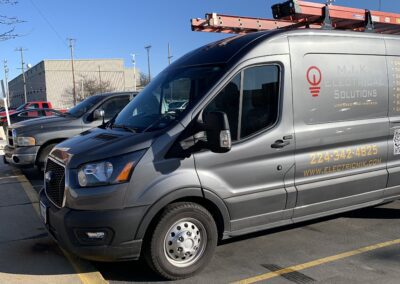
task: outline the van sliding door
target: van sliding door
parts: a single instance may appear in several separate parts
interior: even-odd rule
[[[392,197],[400,197],[400,42],[397,37],[395,38],[390,38],[389,35],[386,39],[387,53],[387,62],[389,82],[389,116],[390,126],[388,142],[388,170],[389,174],[388,187],[385,193],[385,197],[389,198]]]
[[[388,101],[388,90],[384,41],[374,36],[363,35],[355,37],[333,35],[290,37],[294,93],[294,107],[296,142],[296,166],[295,183],[298,194],[294,217],[298,221],[312,217],[326,215],[359,206],[371,205],[382,199],[387,182],[387,137],[389,129],[389,123],[387,115]]]

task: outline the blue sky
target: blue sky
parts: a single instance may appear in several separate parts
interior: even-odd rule
[[[90,58],[124,58],[126,66],[130,66],[130,53],[137,53],[137,67],[143,71],[147,71],[147,63],[145,45],[152,44],[151,55],[152,75],[155,75],[167,66],[167,44],[170,43],[174,59],[199,46],[224,37],[222,34],[191,32],[189,19],[204,16],[206,12],[257,17],[271,17],[271,11],[270,6],[281,1],[277,0],[148,0],[144,1],[116,0],[111,1],[99,0],[18,0],[18,5],[0,5],[0,15],[16,16],[27,22],[18,25],[17,30],[22,36],[16,39],[0,42],[0,79],[4,76],[2,63],[3,59],[7,59],[10,71],[10,78],[14,78],[20,71],[20,54],[14,51],[16,47],[23,47],[28,49],[25,53],[25,62],[33,65],[44,59],[69,59],[69,50],[66,39],[68,37],[76,38],[75,57],[79,59]],[[379,0],[337,0],[335,4],[377,10],[379,6]],[[400,6],[394,0],[382,0],[382,10],[400,13]],[[5,26],[0,26],[0,32],[4,30]],[[326,2],[319,0],[313,2]]]

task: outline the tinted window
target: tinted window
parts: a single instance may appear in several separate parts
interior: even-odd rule
[[[109,100],[103,104],[101,108],[104,110],[105,114],[105,119],[110,119],[113,117],[123,109],[129,102],[129,97],[120,97],[118,98],[114,98]]]
[[[39,108],[39,104],[35,103],[30,105],[29,105],[28,109],[35,109]]]
[[[278,113],[279,81],[279,70],[278,66],[263,66],[255,67],[244,70],[243,75],[243,96],[241,126],[241,138],[246,137],[262,129],[270,127],[276,122]]]
[[[67,112],[69,114],[75,117],[79,117],[86,113],[88,111],[94,106],[102,100],[104,98],[101,96],[94,96],[87,98],[78,104]]]
[[[43,108],[49,108],[49,107],[48,103],[43,103]]]
[[[238,136],[238,122],[239,114],[240,92],[240,79],[241,77],[239,73],[233,80],[229,82],[226,86],[209,105],[205,108],[204,114],[213,111],[220,111],[225,112],[228,118],[229,123],[231,132],[231,136],[233,141],[237,140]]]

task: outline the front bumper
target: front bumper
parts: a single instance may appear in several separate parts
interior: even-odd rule
[[[13,148],[8,145],[6,145],[4,149],[4,160],[8,163],[18,166],[34,166],[35,164],[37,154],[39,150],[40,146],[21,147],[17,147]]]
[[[66,208],[57,208],[50,202],[43,190],[40,193],[40,203],[43,203],[47,208],[47,221],[46,228],[59,245],[68,251],[82,258],[97,261],[115,261],[134,260],[139,258],[142,245],[142,240],[135,240],[134,237],[141,221],[146,211],[147,207],[136,207],[119,210],[89,211],[74,210]],[[105,232],[106,234],[103,240],[89,240],[86,236],[86,232]]]

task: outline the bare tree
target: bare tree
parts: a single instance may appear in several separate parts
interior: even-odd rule
[[[18,24],[24,22],[16,17],[13,17],[4,15],[0,15],[0,26],[1,24],[0,33],[0,41],[3,41],[15,38],[19,36],[15,31],[17,23]],[[0,0],[0,4],[7,5],[13,5],[17,4],[17,0]]]
[[[77,93],[78,101],[81,101],[88,97],[95,95],[95,94],[104,93],[115,91],[113,87],[111,86],[111,82],[109,81],[103,81],[103,79],[100,83],[98,80],[94,79],[85,78],[84,77],[82,87],[83,85],[83,90],[79,91],[79,87]]]
[[[150,81],[150,80],[147,74],[146,74],[142,72],[140,72],[140,76],[139,80],[140,84],[140,87],[145,87]]]

